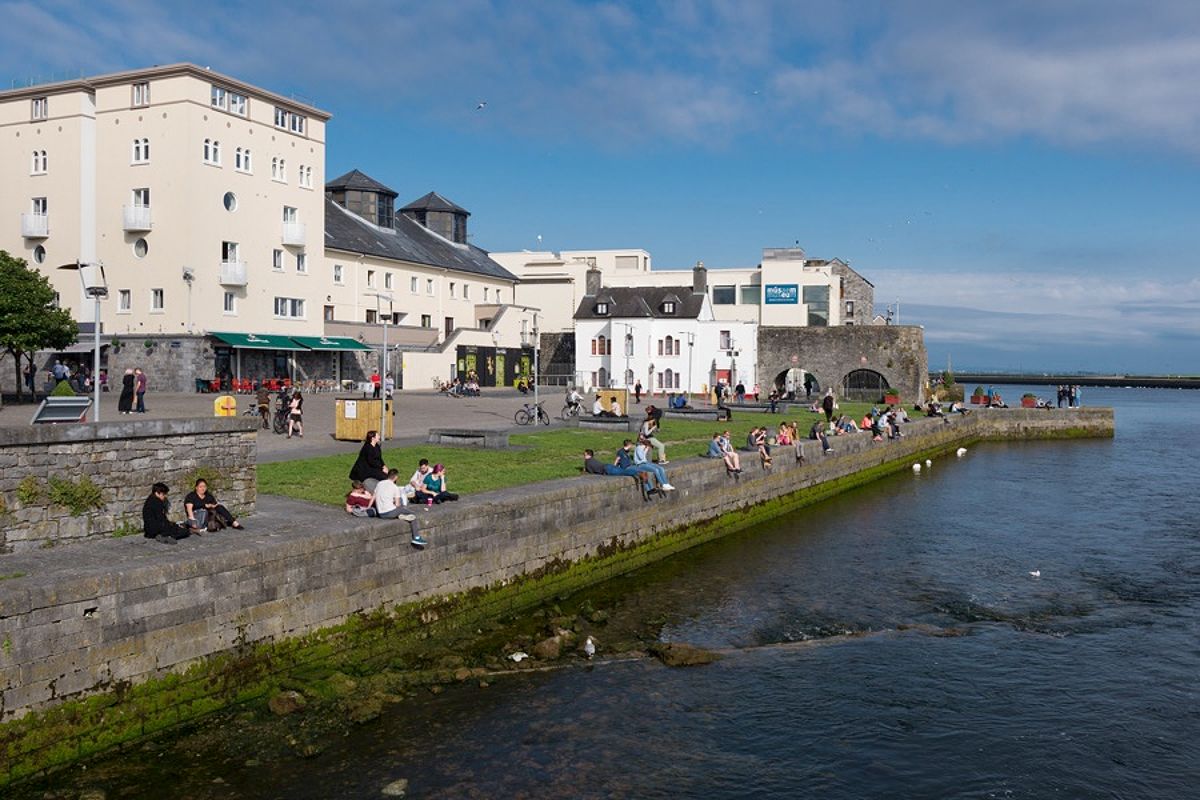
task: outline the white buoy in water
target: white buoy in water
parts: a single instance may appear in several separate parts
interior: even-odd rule
[[[930,467],[932,466],[932,462],[929,458],[925,461],[925,465],[926,467]]]
[[[967,452],[967,448],[961,447],[956,450],[956,456],[960,457],[964,456]]]
[[[915,474],[920,472],[922,468],[920,463],[914,463],[912,466],[912,470],[913,470]]]

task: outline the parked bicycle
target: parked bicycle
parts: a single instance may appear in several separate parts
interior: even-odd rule
[[[540,422],[545,425],[550,425],[550,418],[548,414],[542,407],[543,401],[534,404],[526,403],[518,410],[514,416],[514,420],[517,425],[528,425]]]
[[[290,394],[285,391],[281,391],[276,398],[276,406],[272,424],[274,434],[283,434],[287,432]]]

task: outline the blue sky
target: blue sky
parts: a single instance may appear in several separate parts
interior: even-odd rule
[[[327,152],[331,177],[355,166],[390,185],[407,201],[435,189],[472,211],[472,241],[487,249],[555,248],[642,247],[660,267],[754,265],[763,247],[799,244],[813,257],[842,257],[876,284],[878,305],[900,301],[902,322],[924,324],[932,364],[984,368],[1200,372],[1200,275],[1194,242],[1200,219],[1200,2],[1179,1],[844,2],[582,2],[281,2],[181,4],[125,0],[0,2],[0,78],[9,83],[191,60],[284,94],[295,94],[333,113]]]

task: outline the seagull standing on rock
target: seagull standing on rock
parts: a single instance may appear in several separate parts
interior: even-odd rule
[[[590,635],[586,639],[583,649],[586,656],[589,660],[593,658],[596,652],[596,647],[594,641]]]

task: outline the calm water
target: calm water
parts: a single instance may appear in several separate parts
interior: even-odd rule
[[[905,473],[615,582],[594,592],[619,617],[652,616],[664,639],[730,650],[716,665],[672,670],[646,660],[522,676],[402,703],[381,720],[332,743],[315,760],[222,768],[218,784],[199,764],[185,769],[180,792],[197,797],[379,797],[380,788],[400,776],[410,781],[408,797],[816,797],[1185,798],[1200,794],[1200,532],[1200,473],[1190,424],[1200,394],[1182,391],[1089,389],[1084,402],[1116,406],[1118,433],[1114,441],[979,445],[961,459],[944,458],[919,475]],[[136,798],[144,774],[105,781],[111,792]]]

